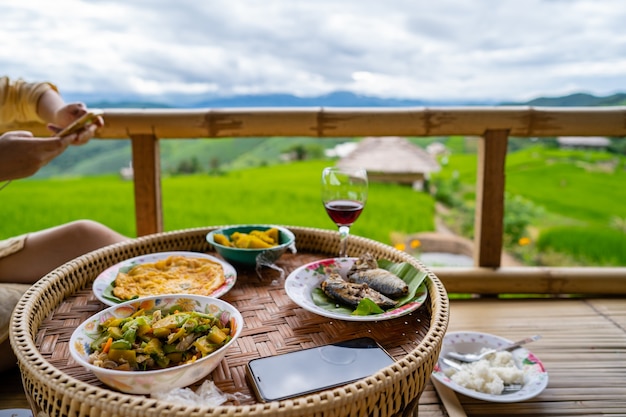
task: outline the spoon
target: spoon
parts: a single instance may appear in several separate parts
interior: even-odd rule
[[[446,356],[462,362],[473,362],[478,361],[484,358],[488,355],[495,352],[502,351],[509,351],[513,350],[518,347],[523,345],[540,339],[541,335],[535,335],[502,347],[496,349],[489,349],[477,354],[473,353],[467,353],[465,354],[457,352],[447,352]]]

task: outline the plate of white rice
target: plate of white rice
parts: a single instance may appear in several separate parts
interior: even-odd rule
[[[523,401],[539,395],[546,387],[548,383],[548,375],[541,361],[532,353],[523,347],[519,347],[511,352],[498,352],[490,355],[478,362],[462,364],[460,370],[449,367],[440,360],[436,365],[432,376],[445,385],[459,393],[477,399],[494,402],[507,403]],[[461,353],[477,353],[484,349],[493,348],[497,349],[512,343],[511,340],[490,334],[477,332],[450,332],[445,335],[440,356],[445,357],[446,353],[453,351]],[[521,386],[520,389],[510,390],[506,388],[513,386]]]

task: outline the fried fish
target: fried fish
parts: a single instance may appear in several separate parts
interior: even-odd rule
[[[340,303],[356,308],[362,299],[367,298],[371,300],[381,308],[386,309],[395,307],[397,302],[371,288],[366,283],[356,283],[345,281],[338,273],[331,273],[322,281],[321,286],[322,291],[329,297]]]
[[[358,258],[347,273],[347,280],[354,283],[361,284],[365,283],[371,288],[391,298],[397,298],[407,294],[409,290],[408,285],[400,278],[394,274],[384,269],[378,267],[377,261],[369,254],[367,253]]]

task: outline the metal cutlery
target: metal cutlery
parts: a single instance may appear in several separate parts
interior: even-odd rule
[[[488,355],[495,352],[502,351],[511,351],[521,346],[526,344],[540,339],[541,335],[532,336],[497,349],[492,349],[486,350],[480,353],[461,353],[452,351],[445,354],[445,356],[462,362],[473,362],[478,361],[484,358]]]

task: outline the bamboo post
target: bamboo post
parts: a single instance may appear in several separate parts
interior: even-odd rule
[[[161,197],[159,139],[154,135],[145,134],[131,135],[134,182],[135,204],[137,235],[141,236],[163,231],[162,201]]]
[[[490,267],[495,268],[500,267],[503,236],[504,198],[505,180],[505,164],[509,130],[501,130],[487,130],[479,141],[478,151],[474,238],[475,248],[474,265],[478,267]]]

